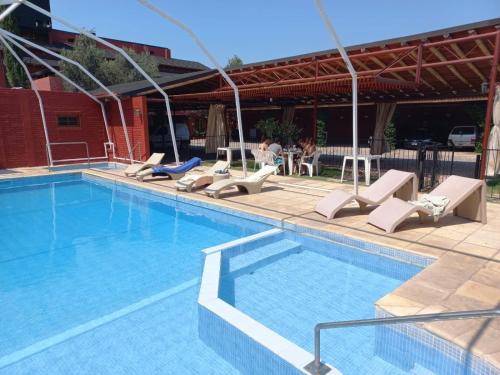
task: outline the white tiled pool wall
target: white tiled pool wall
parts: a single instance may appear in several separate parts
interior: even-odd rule
[[[312,360],[312,355],[251,318],[219,298],[219,288],[223,265],[224,254],[232,256],[243,253],[275,241],[283,236],[283,231],[274,229],[258,235],[251,236],[232,242],[225,247],[220,247],[216,252],[213,248],[207,249],[198,303],[199,325],[198,329],[200,338],[215,351],[235,367],[244,373],[267,374],[304,374],[303,367]]]
[[[428,365],[429,370],[451,375],[464,373],[463,364],[467,366],[467,375],[500,375],[500,370],[479,357],[467,351],[455,344],[439,337],[429,332],[421,326],[417,324],[398,324],[389,326],[381,326],[377,327],[376,341],[380,340],[380,345],[376,344],[378,355],[390,361],[396,359],[398,352],[412,353],[414,360]],[[382,309],[376,306],[376,317],[388,317],[393,316]]]

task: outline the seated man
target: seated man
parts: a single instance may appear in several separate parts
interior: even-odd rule
[[[271,151],[278,156],[280,156],[282,153],[282,149],[281,142],[278,140],[274,140],[274,142],[269,145],[268,150]]]

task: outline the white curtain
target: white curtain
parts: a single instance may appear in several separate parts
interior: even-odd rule
[[[486,176],[495,176],[500,174],[500,87],[498,84],[496,87],[496,93],[493,105],[493,126],[490,133],[488,142],[487,161],[487,165]]]
[[[221,104],[211,104],[209,108],[207,127],[205,149],[205,153],[215,153],[218,147],[224,147],[226,142],[225,110],[225,106]]]
[[[383,153],[386,145],[384,133],[386,127],[391,121],[396,108],[396,103],[378,103],[376,110],[376,118],[375,129],[373,135],[373,141],[371,147],[370,153],[373,155],[379,155]]]

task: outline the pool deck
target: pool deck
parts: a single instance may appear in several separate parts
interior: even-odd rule
[[[332,181],[282,176],[271,176],[260,194],[250,195],[238,193],[236,189],[221,193],[221,199],[208,198],[201,190],[194,193],[176,192],[173,181],[162,178],[147,179],[142,183],[123,176],[123,172],[118,170],[89,170],[84,172],[105,178],[129,183],[169,194],[189,197],[195,201],[208,202],[229,208],[263,216],[285,222],[346,235],[355,238],[435,258],[435,262],[411,279],[378,301],[377,306],[395,316],[453,311],[486,309],[500,307],[500,204],[487,203],[488,225],[449,215],[438,222],[419,223],[418,216],[414,216],[394,234],[387,234],[383,231],[366,223],[366,213],[360,214],[359,209],[353,204],[340,212],[339,217],[329,221],[314,212],[315,203],[331,189],[351,190],[353,186]],[[472,320],[427,323],[422,326],[436,335],[467,349],[500,369],[500,319],[474,319]],[[0,171],[0,179],[48,174],[45,168],[19,168],[8,173]],[[233,175],[240,175],[240,171],[232,171]],[[199,167],[194,172],[199,172],[205,168]],[[50,173],[67,173],[68,171]]]

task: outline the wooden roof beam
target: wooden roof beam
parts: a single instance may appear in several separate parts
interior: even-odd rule
[[[482,39],[476,39],[475,42],[476,44],[484,55],[493,55],[485,44]],[[475,30],[471,30],[469,33],[474,35],[477,34]],[[497,66],[497,69],[500,73],[500,66]],[[486,79],[485,82],[487,81]]]
[[[447,87],[451,87],[451,86],[435,69],[431,67],[425,69],[430,73],[438,80],[444,85]],[[418,59],[415,52],[413,50],[410,54],[414,57],[415,61]],[[422,59],[422,64],[426,64],[425,60]]]
[[[471,63],[467,63],[466,65],[468,66],[470,70],[474,72],[482,81],[483,82],[487,80],[485,76],[476,68],[476,66]],[[461,58],[466,58],[466,56],[464,53],[456,43],[452,43],[454,44],[451,44],[451,47],[456,54]]]
[[[461,73],[459,73],[457,69],[453,66],[447,66],[448,70],[449,70],[462,82],[470,87],[472,87],[472,85],[469,81],[465,79]],[[434,47],[430,47],[430,50],[439,60],[444,62],[447,61],[446,57],[438,50]]]
[[[420,80],[423,84],[427,86],[431,89],[433,90],[435,89],[434,86],[433,86],[425,80],[421,78]],[[416,72],[415,72],[412,70],[408,70],[409,73],[415,78],[417,77]],[[399,63],[400,65],[404,66],[408,66],[404,61],[400,60]],[[390,56],[396,60],[398,57],[393,53],[391,53]]]
[[[379,66],[379,67],[384,68],[386,67],[386,63],[385,65],[381,60],[376,57],[371,57],[370,59]],[[389,74],[393,75],[392,76],[399,80],[406,81],[400,74],[394,72]]]

